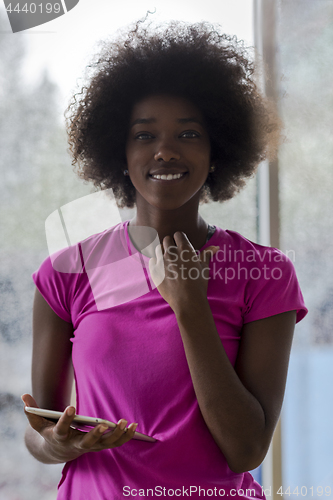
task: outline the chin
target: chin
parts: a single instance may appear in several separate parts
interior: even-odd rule
[[[151,203],[150,205],[159,210],[164,211],[162,210],[168,211],[180,209],[185,203],[175,203],[169,202],[162,203],[160,202],[155,204]]]

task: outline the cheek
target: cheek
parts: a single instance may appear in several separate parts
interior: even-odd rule
[[[206,145],[201,145],[197,147],[194,147],[191,153],[192,158],[196,161],[201,163],[202,164],[208,164],[210,163],[211,149],[209,144],[204,144]]]
[[[136,166],[140,165],[144,165],[148,158],[148,152],[141,149],[136,148],[132,147],[128,147],[126,150],[126,156],[128,164],[131,165],[129,164]]]
[[[197,164],[200,165],[200,170],[202,171],[203,175],[208,175],[210,167],[210,155],[206,153],[202,152],[198,152],[197,156],[196,157]]]
[[[127,141],[125,150],[126,154],[127,157],[131,158],[136,157],[140,150],[140,148],[138,148],[136,143],[131,140],[130,140],[128,141]]]

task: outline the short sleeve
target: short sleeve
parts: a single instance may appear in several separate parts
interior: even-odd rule
[[[292,261],[278,249],[266,247],[271,251],[264,253],[265,256],[257,259],[253,264],[251,276],[247,284],[245,294],[245,303],[243,313],[244,324],[245,323],[265,318],[274,315],[293,310],[297,311],[296,323],[303,319],[308,311],[305,305],[303,297]]]
[[[44,260],[39,269],[31,275],[39,291],[56,314],[65,321],[70,323],[72,322],[71,313],[71,306],[73,294],[73,286],[76,274],[68,272],[59,272],[55,263],[55,259],[51,256]]]

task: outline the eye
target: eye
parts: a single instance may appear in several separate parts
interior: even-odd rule
[[[144,140],[146,138],[151,138],[151,134],[147,133],[142,133],[138,134],[135,138],[141,140],[143,139],[141,139],[143,136]]]
[[[195,138],[200,137],[200,134],[194,131],[187,131],[183,133],[182,136],[188,135],[188,136],[190,135],[191,137],[189,138]]]
[[[196,138],[200,137],[200,134],[198,132],[192,131],[184,131],[180,136],[180,137],[191,138]],[[136,138],[134,139],[142,140],[151,139],[153,136],[149,133],[140,133],[134,137]]]

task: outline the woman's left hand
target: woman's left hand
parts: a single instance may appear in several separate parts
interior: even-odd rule
[[[166,236],[163,240],[163,244],[156,247],[156,257],[151,258],[149,262],[149,268],[151,276],[161,295],[169,304],[175,313],[194,304],[200,305],[201,301],[207,299],[207,292],[209,276],[209,261],[219,248],[218,246],[210,246],[205,249],[198,255],[187,237],[185,233],[177,231],[173,236]],[[163,281],[162,280],[163,270],[165,274]]]

